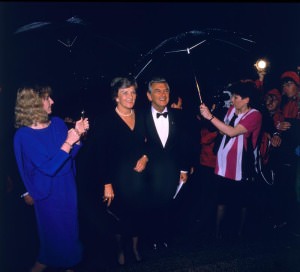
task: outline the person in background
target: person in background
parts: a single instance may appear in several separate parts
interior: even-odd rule
[[[76,172],[74,159],[81,146],[80,138],[83,133],[90,128],[88,118],[78,120],[74,128],[68,130],[63,120],[56,116],[51,117],[53,101],[51,97],[52,89],[48,86],[42,87],[26,87],[18,89],[15,107],[15,125],[17,129],[14,136],[14,152],[21,178],[27,190],[27,197],[34,206],[38,230],[40,246],[39,254],[36,262],[29,272],[42,272],[48,267],[54,267],[73,272],[73,267],[80,263],[82,256],[82,249],[78,234],[77,201],[77,192],[75,178]]]
[[[228,110],[223,121],[214,116],[205,104],[200,104],[200,112],[203,117],[211,122],[223,135],[217,154],[215,174],[219,176],[218,187],[219,185],[216,230],[216,237],[221,238],[223,229],[221,228],[227,206],[231,204],[241,209],[240,223],[238,229],[238,237],[243,234],[247,208],[251,200],[251,186],[253,174],[255,170],[254,165],[254,151],[257,150],[257,143],[261,127],[262,119],[261,113],[254,108],[257,100],[258,92],[254,82],[248,81],[241,81],[231,85],[229,89],[232,94],[231,100],[233,105]]]
[[[277,177],[277,170],[276,164],[277,156],[280,156],[280,152],[278,152],[281,144],[281,137],[279,132],[276,127],[278,123],[283,121],[284,119],[281,107],[282,96],[278,89],[274,88],[266,92],[264,99],[264,103],[261,110],[262,114],[262,125],[259,148],[259,152],[260,164],[259,171],[262,182],[258,183],[258,196],[261,218],[262,222],[266,223],[266,227],[271,223],[272,227],[280,216],[281,218],[282,202],[282,195],[283,189]]]
[[[198,114],[197,117],[199,124],[198,124],[200,132],[200,140],[198,140],[200,147],[198,158],[198,164],[196,168],[195,174],[192,178],[191,182],[193,185],[192,195],[194,208],[196,212],[195,217],[198,226],[197,228],[207,237],[212,237],[215,223],[217,199],[217,177],[214,172],[216,164],[216,156],[215,149],[217,149],[216,141],[220,136],[216,127]],[[217,103],[213,103],[210,108],[214,115],[223,118],[228,109],[225,105],[221,107],[217,107]]]
[[[287,118],[300,119],[300,111],[299,107],[300,93],[300,79],[297,73],[293,71],[287,71],[282,74],[280,78],[283,97],[283,113],[286,119]]]
[[[179,97],[177,98],[177,102],[178,103],[174,102],[171,104],[171,108],[180,109],[184,108],[183,107],[183,101],[181,97]]]
[[[137,262],[141,262],[141,256],[139,250],[139,236],[141,235],[143,219],[145,192],[144,170],[148,162],[148,158],[146,153],[144,125],[142,117],[134,108],[137,95],[137,82],[133,77],[115,77],[111,83],[111,91],[112,97],[115,107],[105,114],[100,115],[96,120],[95,127],[95,136],[94,140],[96,148],[96,154],[99,171],[99,178],[104,186],[104,191],[103,200],[107,206],[107,212],[112,216],[113,220],[112,229],[114,234],[117,247],[117,261],[119,265],[124,265],[127,258],[125,250],[128,239],[130,239],[133,256]]]
[[[281,106],[284,119],[277,122],[276,126],[281,138],[281,144],[278,150],[278,154],[276,157],[276,167],[278,174],[279,183],[282,185],[281,197],[282,207],[281,219],[273,226],[279,228],[287,225],[290,232],[299,234],[298,229],[300,224],[299,219],[299,209],[297,203],[296,183],[297,171],[297,162],[298,158],[296,155],[295,150],[299,144],[300,134],[299,136],[300,128],[300,79],[297,73],[293,71],[286,71],[280,76],[280,80],[282,93],[282,106]]]
[[[278,124],[284,120],[283,114],[281,108],[281,103],[282,97],[278,89],[275,88],[268,91],[266,94],[264,99],[265,103],[265,111],[263,111],[263,120],[262,137],[260,146],[260,150],[262,158],[262,162],[266,164],[268,162],[270,154],[270,149],[278,147],[281,143],[281,139],[280,134],[276,127]]]

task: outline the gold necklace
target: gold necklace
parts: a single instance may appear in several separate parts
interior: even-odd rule
[[[129,114],[124,114],[119,111],[117,107],[115,109],[118,114],[124,117],[128,117],[132,115],[133,113],[133,111],[132,108]]]

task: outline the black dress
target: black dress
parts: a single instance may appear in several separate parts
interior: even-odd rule
[[[112,184],[115,196],[110,206],[107,211],[115,224],[111,224],[116,234],[124,234],[137,235],[140,229],[141,220],[140,216],[143,212],[145,197],[145,189],[144,172],[140,173],[136,172],[134,168],[137,162],[145,153],[145,137],[143,119],[136,113],[135,125],[132,131],[118,114],[113,109],[109,113],[99,116],[96,120],[95,129],[96,153],[98,169],[97,169],[99,178],[102,184]]]

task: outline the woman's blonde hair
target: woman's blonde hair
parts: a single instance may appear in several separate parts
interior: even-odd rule
[[[49,120],[48,113],[44,110],[43,105],[42,99],[45,97],[45,93],[40,93],[41,90],[28,87],[18,89],[17,96],[15,106],[15,128],[18,128],[22,126],[30,126],[34,124],[41,123],[47,123]]]

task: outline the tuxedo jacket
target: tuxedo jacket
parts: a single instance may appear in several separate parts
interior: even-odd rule
[[[176,190],[180,177],[180,170],[188,171],[190,167],[188,139],[186,133],[185,125],[181,110],[168,108],[169,132],[165,147],[162,144],[155,126],[152,114],[151,107],[145,112],[145,123],[147,154],[149,159],[146,170],[148,179],[149,191],[151,198],[155,203],[151,204],[161,204],[171,200]]]

